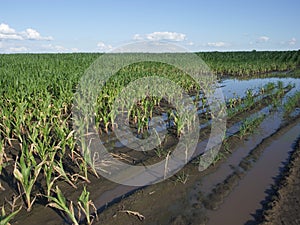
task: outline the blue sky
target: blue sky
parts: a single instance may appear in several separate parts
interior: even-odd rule
[[[25,52],[85,52],[106,51],[130,42],[142,40],[160,40],[169,41],[184,47],[192,51],[213,51],[260,50],[295,50],[300,49],[300,31],[299,27],[300,15],[300,0],[235,0],[229,1],[223,0],[150,0],[129,0],[125,1],[117,0],[106,1],[98,0],[39,0],[0,0],[0,53]]]

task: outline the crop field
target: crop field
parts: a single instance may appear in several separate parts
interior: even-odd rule
[[[217,154],[211,156],[212,163],[207,167],[201,159],[204,153],[202,146],[207,146],[214,115],[202,86],[180,69],[163,63],[149,61],[136,63],[124,67],[106,81],[96,97],[93,107],[88,113],[94,116],[94,121],[75,112],[76,107],[80,108],[82,101],[90,97],[88,92],[78,93],[83,75],[88,69],[103,54],[91,53],[48,54],[0,54],[0,225],[11,224],[89,224],[213,224],[239,224],[248,223],[259,224],[269,218],[264,212],[273,208],[274,195],[264,193],[271,188],[270,193],[278,192],[283,174],[280,169],[287,170],[299,152],[300,116],[300,51],[253,51],[251,52],[202,52],[196,53],[211,69],[217,82],[208,85],[217,85],[217,89],[222,91],[224,98],[226,119],[226,129],[220,150]],[[171,158],[172,153],[183,136],[198,125],[196,121],[200,123],[199,139],[195,140],[196,151],[187,159],[183,168],[174,175],[163,181],[152,185],[140,187],[118,184],[103,177],[99,171],[105,172],[107,168],[114,167],[113,163],[91,153],[88,149],[96,135],[107,150],[111,158],[132,166],[149,166],[162,160]],[[193,99],[197,117],[182,112],[187,109],[173,103],[179,91],[165,84],[150,83],[124,96],[122,90],[140,79],[152,77],[171,80]],[[118,136],[115,131],[120,127],[117,114],[121,112],[127,123],[126,125],[136,139],[146,140],[154,135],[164,138],[150,151],[136,150],[125,145],[126,137]],[[160,93],[163,97],[141,93],[146,89],[163,89]],[[231,221],[238,207],[241,211],[240,215],[234,217],[235,221]],[[241,194],[246,197],[243,201],[245,206],[239,204]],[[154,127],[153,122],[158,116],[162,119]],[[190,71],[194,73],[206,73],[206,71]],[[115,107],[113,103],[122,96]],[[136,99],[133,103],[126,98]],[[79,136],[75,129],[81,130]],[[126,57],[134,57],[130,53]],[[175,52],[171,57],[177,57]],[[207,169],[198,171],[202,167]]]

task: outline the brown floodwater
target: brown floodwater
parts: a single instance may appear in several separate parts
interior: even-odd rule
[[[202,192],[207,194],[211,192],[212,187],[225,179],[228,175],[232,173],[239,164],[241,160],[248,155],[250,151],[260,144],[263,139],[268,137],[276,132],[280,125],[282,121],[279,115],[276,112],[276,115],[272,114],[265,118],[258,129],[253,135],[248,138],[244,140],[243,144],[238,146],[231,155],[227,158],[225,162],[220,165],[214,173],[207,176],[202,179],[202,184],[200,188]]]
[[[274,138],[271,144],[265,148],[263,153],[255,165],[239,183],[239,184],[225,200],[221,207],[215,211],[208,211],[207,214],[209,218],[209,225],[232,224],[232,225],[247,224],[247,221],[254,220],[253,215],[255,214],[256,210],[262,207],[261,202],[267,195],[265,191],[274,183],[274,179],[280,172],[280,168],[287,159],[289,155],[289,152],[293,150],[293,144],[298,137],[299,139],[300,129],[300,123],[299,123],[280,136]]]

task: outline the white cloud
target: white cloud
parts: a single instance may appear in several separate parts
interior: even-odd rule
[[[0,40],[23,40],[23,37],[17,34],[6,34],[0,33]]]
[[[59,45],[46,44],[48,45],[44,45],[40,46],[42,47],[42,52],[68,52],[69,50],[69,49],[63,46]]]
[[[266,36],[262,36],[258,38],[256,42],[259,43],[267,42],[271,39],[270,38]]]
[[[293,37],[289,42],[289,45],[295,45],[297,42],[296,38]]]
[[[71,48],[71,51],[74,52],[79,52],[79,49],[77,48]]]
[[[137,34],[135,34],[133,37],[134,40],[142,40],[145,39],[141,36],[143,35]]]
[[[15,32],[15,30],[9,27],[9,25],[2,23],[0,25],[0,33],[5,34],[14,34]]]
[[[222,42],[211,42],[207,43],[207,46],[212,47],[224,47],[230,45],[228,43]]]
[[[25,47],[10,47],[9,50],[9,52],[26,52],[29,50]]]
[[[51,36],[47,37],[42,37],[39,32],[38,32],[35,30],[31,28],[29,28],[24,31],[26,32],[22,32],[23,35],[25,39],[32,40],[53,40],[53,38]]]
[[[2,23],[0,25],[0,40],[21,40],[24,38],[21,35],[16,32],[13,28],[9,27],[9,25]]]
[[[172,32],[154,32],[152,33],[143,35],[139,34],[135,34],[133,38],[135,40],[142,40],[159,41],[175,41],[177,42],[186,40],[186,35],[182,33]]]
[[[103,42],[98,42],[97,44],[97,48],[101,51],[108,51],[112,49],[113,47],[110,45],[108,45]]]
[[[55,49],[53,50],[56,50],[60,52],[68,51],[68,49],[63,46],[59,45],[55,45],[53,48]]]
[[[289,40],[285,41],[280,41],[280,45],[287,47],[291,47],[296,45],[297,43],[297,39],[294,37]]]
[[[0,25],[0,40],[53,40],[53,38],[49,36],[50,37],[45,37],[41,36],[39,32],[31,28],[27,28],[25,31],[19,32],[9,26],[9,25],[2,23]]]

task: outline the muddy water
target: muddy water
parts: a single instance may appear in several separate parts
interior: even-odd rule
[[[201,182],[202,184],[195,189],[195,192],[201,191],[205,194],[209,194],[214,186],[222,181],[237,168],[241,160],[242,159],[249,154],[250,151],[260,144],[263,139],[268,137],[276,132],[280,126],[282,122],[282,117],[280,113],[276,112],[269,114],[269,107],[266,107],[256,113],[251,115],[251,117],[256,117],[263,114],[268,115],[263,121],[260,126],[254,134],[244,140],[243,144],[237,147],[234,151],[213,173],[208,176],[204,177]],[[234,136],[239,130],[241,123],[239,122],[229,128],[225,134],[229,137]]]
[[[207,214],[209,218],[209,222],[208,225],[233,224],[246,224],[247,221],[253,220],[253,216],[250,214],[255,214],[255,210],[261,208],[260,201],[266,197],[265,189],[266,190],[274,183],[274,179],[279,173],[283,162],[287,160],[289,153],[293,148],[292,146],[295,140],[299,137],[300,131],[300,122],[289,130],[273,140],[273,141],[264,151],[260,158],[255,165],[240,182],[238,186],[233,191],[225,200],[219,209],[215,211],[208,211]]]

